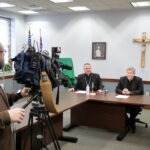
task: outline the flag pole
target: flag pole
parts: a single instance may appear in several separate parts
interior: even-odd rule
[[[32,42],[31,39],[31,34],[30,27],[29,25],[28,36],[28,49],[30,47]]]
[[[42,52],[43,46],[41,33],[41,27],[40,29],[40,52]]]

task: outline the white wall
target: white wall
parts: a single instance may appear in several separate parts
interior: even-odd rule
[[[12,29],[12,36],[11,40],[12,44],[11,46],[12,52],[12,57],[16,56],[16,53],[22,49],[22,45],[24,44],[25,38],[25,17],[21,15],[19,15],[5,11],[1,11],[0,9],[0,16],[5,17],[12,19],[12,25],[11,23]]]
[[[141,69],[140,65],[141,57],[141,44],[131,42],[133,38],[141,38],[143,32],[147,32],[149,39],[150,37],[150,10],[146,9],[145,10],[123,11],[117,11],[99,12],[87,13],[65,14],[50,15],[32,16],[27,17],[26,20],[27,25],[31,24],[31,31],[35,40],[39,41],[39,28],[41,28],[42,32],[44,50],[45,49],[50,51],[52,46],[61,46],[62,50],[61,57],[72,57],[74,62],[75,74],[77,75],[83,72],[83,64],[86,62],[90,62],[93,67],[93,72],[96,72],[100,74],[102,78],[118,78],[125,74],[125,69],[130,66],[134,66],[137,70],[137,74],[145,80],[150,80],[150,44],[147,45],[146,60],[146,65],[144,69]],[[92,42],[107,42],[107,49],[106,60],[92,60]]]

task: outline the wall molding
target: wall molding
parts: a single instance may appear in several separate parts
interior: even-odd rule
[[[102,81],[105,82],[119,82],[119,79],[107,78],[102,78]],[[144,80],[143,79],[143,83],[146,84],[150,84],[150,81]]]
[[[119,79],[109,78],[101,78],[103,82],[115,82],[113,83],[119,82]],[[1,75],[0,80],[13,78],[13,75],[4,75],[6,76],[2,76]],[[144,80],[143,79],[143,83],[146,84],[150,84],[150,81]]]

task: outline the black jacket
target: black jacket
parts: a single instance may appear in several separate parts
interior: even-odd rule
[[[100,89],[103,89],[104,85],[103,87],[101,79],[99,75],[100,74],[91,73],[89,76],[84,73],[79,75],[78,74],[77,81],[77,82],[74,89],[77,90],[86,90],[87,81],[88,82],[90,87],[90,91],[93,91],[91,90],[96,91]],[[90,81],[89,83],[88,81],[88,77],[90,80]],[[92,90],[92,86],[93,84],[93,88]]]
[[[140,77],[134,76],[132,80],[130,81],[131,83],[129,83],[129,81],[127,77],[126,76],[122,76],[124,77],[121,77],[119,82],[116,88],[116,93],[121,94],[122,94],[122,90],[125,88],[127,88],[130,92],[131,90],[131,95],[136,95],[141,94],[139,95],[144,94],[144,91],[142,79]],[[130,84],[130,89],[128,89],[129,85]]]

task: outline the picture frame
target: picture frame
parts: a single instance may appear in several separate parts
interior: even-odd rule
[[[106,42],[93,42],[92,45],[92,59],[98,59],[105,60],[106,58]]]

